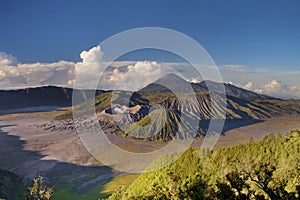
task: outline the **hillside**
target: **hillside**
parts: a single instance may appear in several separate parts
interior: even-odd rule
[[[215,91],[219,91],[224,87],[227,96],[228,96],[250,100],[259,98],[262,99],[275,99],[275,98],[265,95],[256,93],[233,85],[228,83],[219,83],[207,80],[199,82],[200,83],[190,83],[179,77],[173,74],[168,74],[152,83],[140,90],[140,92],[171,92],[169,88],[166,87],[168,86],[172,86],[172,89],[176,91],[177,92],[185,92],[190,90],[189,88],[190,86],[193,90],[193,91],[197,93],[202,92],[209,92],[208,88],[210,88],[214,90]]]
[[[176,161],[170,165],[158,171],[145,173],[141,175],[133,184],[126,188],[122,189],[111,196],[110,199],[213,199],[298,199],[300,194],[300,170],[299,166],[300,150],[300,131],[294,131],[285,135],[269,135],[264,137],[261,141],[255,142],[251,141],[245,144],[209,152],[209,151],[197,149],[191,149],[186,152]]]
[[[16,90],[0,91],[0,110],[4,110],[20,108],[29,107],[49,105],[58,106],[70,106],[72,102],[72,90],[67,88],[63,88],[52,86],[46,86],[48,87],[29,88]]]
[[[26,188],[24,184],[23,183],[21,178],[15,174],[11,172],[0,169],[0,199],[6,199],[11,200],[9,199],[19,200],[23,200],[25,197],[26,192]]]
[[[286,115],[298,115],[300,112],[300,100],[282,100],[255,93],[229,84],[223,84],[227,95],[226,99],[218,92],[222,87],[221,83],[216,83],[211,81],[207,81],[198,83],[190,83],[175,75],[168,74],[140,90],[135,92],[125,91],[105,91],[97,90],[94,104],[101,123],[109,127],[115,127],[115,131],[123,135],[128,135],[128,132],[134,138],[143,138],[149,140],[158,140],[167,141],[177,138],[183,138],[191,136],[189,135],[200,137],[206,134],[210,120],[226,119],[227,120],[262,120],[268,118]],[[5,110],[11,109],[44,106],[67,107],[72,105],[72,101],[73,89],[48,86],[49,87],[30,88],[22,90],[0,91],[0,113],[5,113]],[[76,94],[79,94],[83,100],[86,99],[86,102],[76,106],[75,109],[79,110],[84,117],[85,105],[93,103],[84,97],[86,93],[95,92],[88,90],[76,90]],[[160,124],[163,128],[146,126],[150,121],[151,116],[157,119],[165,119],[166,124]],[[70,108],[55,119],[72,119],[72,110]],[[159,117],[155,117],[155,112],[151,114],[154,110],[155,106],[159,106],[165,110],[165,113]],[[194,121],[200,121],[196,133],[187,133],[191,126],[195,128]],[[174,93],[180,94],[180,102]],[[214,92],[208,91],[208,86],[214,90]],[[224,116],[224,111],[226,103],[226,116]],[[114,121],[117,115],[118,120]],[[173,90],[168,89],[168,85]],[[123,110],[121,114],[119,110]]]
[[[65,88],[54,86],[44,86],[42,87],[29,88],[14,90],[0,90],[0,113],[12,109],[18,109],[32,107],[46,106],[61,107],[67,107],[72,106],[72,100],[73,88]],[[81,92],[83,96],[85,92],[91,92],[88,90],[83,90],[78,92]],[[96,95],[102,94],[102,90],[96,91]]]
[[[139,91],[133,92],[124,91],[104,92],[95,97],[95,104],[98,117],[102,124],[107,124],[116,128],[116,132],[123,135],[129,135],[135,138],[143,138],[149,140],[157,140],[168,141],[174,138],[183,138],[191,136],[189,135],[200,137],[206,135],[210,120],[226,119],[229,122],[238,119],[240,120],[251,121],[263,120],[269,118],[287,115],[296,115],[300,114],[300,100],[284,100],[272,98],[264,95],[257,94],[229,84],[225,84],[227,95],[226,99],[217,92],[221,84],[209,81],[205,82],[216,88],[214,92],[208,91],[203,82],[197,84],[193,84],[197,91],[192,99],[193,94],[190,94],[190,83],[174,75],[166,75],[166,76],[147,86]],[[160,126],[149,126],[151,117],[158,120],[157,123],[165,118],[165,123]],[[199,121],[199,126],[196,133],[187,133],[190,129],[195,121]],[[62,115],[57,117],[57,119],[64,119],[73,117],[70,109]],[[165,110],[165,113],[158,116],[153,112],[158,105]],[[84,116],[85,105],[92,103],[88,101],[76,107]],[[180,94],[180,101],[173,92],[163,86],[169,84],[173,89]],[[226,111],[226,116],[224,116],[224,107]]]
[[[223,117],[221,110],[223,101],[219,95],[214,93],[200,92],[196,94],[198,102],[193,102],[189,99],[180,103],[173,93],[165,92],[143,92],[132,95],[131,102],[131,107],[139,105],[150,107],[158,104],[164,107],[166,111],[166,122],[164,128],[160,130],[147,129],[139,124],[146,124],[147,118],[138,119],[131,115],[134,120],[120,128],[136,137],[148,138],[151,140],[159,140],[168,141],[175,137],[184,138],[191,126],[189,123],[196,119],[200,121],[200,126],[197,133],[196,133],[198,137],[205,135],[209,124],[210,119],[222,119]],[[226,119],[230,121],[235,119],[246,120],[262,120],[268,118],[286,115],[296,114],[300,113],[300,101],[289,101],[273,99],[257,99],[252,101],[244,99],[228,96],[227,100]],[[183,127],[178,128],[183,116],[185,120],[182,124]],[[213,103],[216,109],[212,109],[211,103]],[[150,136],[156,131],[156,136]],[[196,106],[199,102],[200,107],[196,107]],[[121,94],[119,98],[123,98]],[[151,118],[155,119],[158,117],[153,117]]]

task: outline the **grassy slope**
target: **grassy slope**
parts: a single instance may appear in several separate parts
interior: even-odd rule
[[[290,191],[294,190],[295,184],[300,184],[299,168],[300,154],[300,131],[294,131],[284,136],[278,135],[274,136],[273,134],[267,136],[259,142],[255,142],[251,141],[247,143],[233,147],[220,149],[209,153],[205,156],[201,157],[201,151],[196,149],[189,150],[178,160],[169,166],[159,171],[143,174],[130,186],[121,191],[123,200],[151,194],[153,185],[161,185],[163,188],[169,182],[167,174],[170,170],[177,173],[179,177],[187,177],[199,172],[207,178],[209,184],[214,185],[217,180],[223,180],[226,174],[232,170],[239,169],[239,170],[248,169],[252,164],[262,162],[270,162],[276,166],[275,176],[278,176],[286,179],[288,182],[286,189]],[[110,199],[115,199],[113,195]],[[289,175],[291,174],[297,175],[295,176]]]
[[[91,188],[90,188],[79,193],[73,190],[76,188],[78,183],[74,182],[67,184],[55,185],[55,191],[54,195],[53,200],[80,200],[84,199],[91,200],[96,200],[106,198],[119,189],[131,184],[139,175],[135,174],[127,174],[129,175],[124,175],[116,177],[111,179],[107,179],[99,182]],[[15,200],[25,200],[27,193],[26,188],[31,186],[32,182],[28,182],[26,186],[20,177],[13,173],[0,169],[0,199]]]
[[[206,156],[202,157],[204,153],[197,149],[189,150],[178,160],[169,166],[159,171],[143,174],[138,177],[138,175],[126,175],[103,181],[81,194],[74,193],[71,186],[63,185],[56,185],[54,200],[62,199],[66,200],[71,199],[99,199],[108,197],[113,192],[121,188],[124,199],[139,196],[143,194],[148,195],[151,191],[151,186],[157,184],[164,186],[168,183],[167,171],[175,171],[181,177],[187,177],[199,172],[203,173],[205,177],[209,177],[209,183],[214,184],[218,180],[223,179],[225,174],[231,170],[238,168],[247,168],[252,163],[268,161],[276,165],[276,174],[281,175],[287,175],[286,171],[291,171],[295,170],[295,166],[299,163],[300,153],[300,132],[295,131],[284,136],[276,135],[269,135],[258,142],[251,142],[233,147],[220,149],[213,152],[209,152]],[[21,188],[23,192],[24,189],[17,177],[10,173],[1,171],[1,183],[6,186],[18,184],[12,188],[19,190]],[[293,191],[293,184],[300,182],[299,177],[293,178],[289,177],[288,182],[288,189]],[[2,193],[5,190],[1,189]],[[125,187],[129,185],[131,187]]]
[[[90,200],[96,200],[106,198],[119,189],[129,185],[139,176],[136,174],[130,174],[128,175],[124,175],[111,179],[107,179],[99,182],[91,188],[88,189],[88,190],[81,193],[76,192],[75,193],[73,189],[74,185],[70,184],[70,185],[63,184],[65,185],[59,185],[55,186],[55,191],[53,200],[81,200],[85,199]]]
[[[26,187],[23,185],[22,180],[22,179],[15,174],[12,173],[4,170],[0,169],[0,199],[7,199],[22,200],[24,199],[24,195],[26,192]]]

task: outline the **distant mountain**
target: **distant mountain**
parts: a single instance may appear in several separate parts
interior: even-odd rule
[[[0,90],[0,110],[16,109],[29,107],[46,106],[66,107],[72,105],[72,100],[73,88],[65,88],[53,86],[42,86],[44,87],[29,88],[14,90]],[[218,83],[210,81],[203,81],[199,83],[190,83],[179,77],[173,74],[168,74],[147,86],[139,91],[143,93],[148,92],[155,92],[159,93],[175,91],[173,92],[180,92],[195,91],[196,93],[201,92],[208,92],[207,86],[209,86],[216,89],[216,91],[220,88],[222,83]],[[270,99],[272,98],[265,95],[257,94],[253,92],[240,88],[230,84],[224,84],[227,95],[228,96],[244,99],[250,99],[265,98]],[[100,90],[96,91],[96,95],[100,95],[103,91]],[[91,92],[93,91],[85,90]]]
[[[219,83],[211,81],[208,80],[197,83],[190,83],[174,74],[168,74],[143,88],[138,92],[169,92],[173,91],[178,92],[182,92],[191,91],[191,87],[195,92],[208,92],[208,88],[214,89],[212,90],[215,91],[220,91],[222,88],[222,84],[225,89],[226,95],[229,96],[246,99],[268,98],[269,99],[273,97],[271,97],[266,95],[258,94],[254,92],[237,87],[231,84],[223,83]],[[170,87],[172,88],[168,88],[168,86]]]
[[[225,101],[226,103],[226,120],[232,121],[235,120],[258,120],[285,115],[296,114],[300,114],[300,101],[290,101],[278,99],[240,88],[230,84],[218,83],[211,81],[203,81],[199,83],[190,83],[183,79],[173,74],[168,74],[150,84],[139,91],[131,94],[131,106],[141,105],[150,107],[154,105],[158,104],[164,107],[166,111],[167,118],[163,129],[159,130],[155,126],[145,128],[145,124],[150,120],[147,116],[134,123],[122,127],[123,130],[131,132],[136,137],[141,136],[145,138],[149,137],[153,140],[162,140],[167,141],[176,138],[184,138],[187,131],[192,125],[188,123],[196,119],[200,121],[197,136],[205,135],[209,124],[209,120],[214,119],[220,119],[224,118],[222,111]],[[189,94],[194,93],[197,99],[191,99],[188,95],[186,100],[184,94],[181,103],[177,98],[175,93]],[[223,85],[226,93],[226,102],[223,96],[218,93],[222,88]],[[159,118],[154,113],[150,113],[153,119]],[[125,95],[120,95],[118,102],[126,101],[121,99]],[[181,123],[183,115],[187,120]],[[159,132],[154,136],[150,136],[154,132]],[[208,91],[209,87],[213,91]],[[183,127],[179,127],[180,122]],[[139,125],[142,124],[144,128]]]
[[[223,84],[210,81],[205,81],[198,83],[190,83],[175,75],[169,74],[159,79],[137,92],[124,91],[104,92],[95,97],[95,102],[96,111],[101,118],[108,127],[115,127],[117,132],[122,135],[126,135],[126,131],[131,133],[131,136],[137,138],[142,137],[151,140],[159,140],[168,141],[177,138],[185,138],[190,127],[192,127],[195,120],[199,121],[199,127],[196,133],[191,133],[201,137],[206,134],[209,123],[211,119],[215,120],[224,119],[234,125],[235,120],[239,120],[238,124],[241,124],[241,119],[243,122],[251,122],[284,115],[296,115],[300,114],[300,100],[282,100],[259,94],[240,88],[230,84],[224,84],[226,94],[226,99],[218,93]],[[150,109],[159,105],[165,110],[166,118],[162,129],[157,125],[161,123],[162,116],[160,112]],[[62,115],[57,119],[63,119],[72,117],[72,111],[70,109]],[[75,108],[85,112],[85,105],[81,104]],[[114,122],[110,116],[117,114],[118,120]],[[226,116],[224,116],[222,110],[224,106],[226,102]],[[177,97],[173,92],[181,94],[181,102]],[[157,123],[151,124],[151,119],[157,120]],[[196,98],[191,98],[190,94],[192,92]],[[214,91],[208,91],[208,85]],[[113,110],[119,110],[115,114]]]
[[[205,135],[210,120],[226,119],[227,120],[258,120],[285,115],[296,115],[300,114],[300,100],[282,100],[259,94],[240,88],[230,84],[224,84],[226,94],[226,98],[218,92],[224,83],[218,83],[210,81],[203,81],[199,83],[190,83],[175,75],[169,74],[159,79],[137,92],[123,91],[96,91],[95,106],[99,116],[103,115],[102,120],[108,120],[104,123],[108,126],[117,128],[121,126],[123,130],[129,130],[136,137],[142,136],[151,140],[161,140],[166,141],[176,138],[184,138],[192,124],[195,119],[199,121],[198,136]],[[27,107],[51,105],[54,106],[72,106],[72,101],[73,89],[49,86],[47,87],[31,88],[22,90],[0,91],[0,113],[6,109],[23,108]],[[164,128],[160,130],[155,125],[142,129],[140,128],[152,122],[149,117],[159,120],[162,118],[161,113],[151,109],[157,105],[161,106],[166,112],[166,119]],[[69,109],[64,113],[56,118],[58,119],[72,118],[72,109]],[[95,93],[93,90],[76,90],[83,100],[86,99],[87,92]],[[82,103],[75,107],[84,114],[86,111],[85,103]],[[118,119],[117,126],[109,116],[116,114],[112,111],[117,111]],[[226,116],[221,112],[226,102]],[[181,102],[177,97],[174,93],[179,93],[181,96]],[[191,98],[190,93],[194,93],[196,98]],[[214,90],[208,92],[208,86]],[[159,132],[153,136],[152,132]],[[85,101],[90,105],[91,101]]]
[[[209,86],[209,88],[213,88],[216,91],[221,90],[218,88],[221,88],[223,84],[225,89],[226,95],[229,96],[246,99],[255,99],[259,98],[266,99],[276,99],[274,98],[266,95],[260,94],[258,94],[254,92],[244,89],[228,83],[217,83],[212,81],[207,80],[199,83],[191,83],[196,92],[206,91],[207,91]]]
[[[196,92],[196,101],[187,96],[187,98],[183,97],[181,103],[173,93],[167,92],[139,92],[132,95],[130,107],[141,105],[151,107],[158,104],[164,107],[166,111],[166,121],[163,129],[155,131],[158,133],[152,137],[155,127],[152,129],[141,129],[140,124],[147,124],[148,118],[142,118],[135,123],[129,124],[122,128],[124,130],[128,130],[137,137],[141,135],[145,138],[149,137],[152,140],[160,140],[167,141],[176,138],[184,138],[189,127],[194,127],[190,123],[194,119],[199,120],[199,126],[198,133],[193,133],[200,137],[206,134],[210,119],[224,119],[222,112],[224,100],[222,96],[218,95],[217,93],[201,92]],[[294,100],[283,100],[270,98],[270,99],[264,97],[250,100],[250,99],[239,98],[231,96],[227,96],[226,103],[226,119],[228,123],[232,122],[234,126],[234,122],[240,124],[242,119],[246,123],[262,120],[268,118],[286,115],[296,115],[300,114],[300,101]],[[153,114],[154,115],[153,119],[161,119]],[[182,124],[181,122],[183,115],[185,120]],[[180,122],[183,127],[179,127]],[[119,98],[123,98],[121,94]],[[137,123],[139,127],[134,124]]]
[[[170,91],[179,92],[186,92],[191,91],[192,87],[191,87],[190,83],[189,83],[183,79],[173,74],[168,74],[166,75],[145,87],[138,92],[172,92]]]
[[[29,107],[48,106],[63,107],[67,107],[72,105],[72,99],[73,89],[69,88],[65,88],[54,86],[44,86],[42,87],[30,88],[14,90],[0,90],[0,111],[12,109],[17,109]],[[96,92],[96,96],[103,92],[99,90]]]
[[[5,90],[0,91],[0,110],[14,109],[28,107],[43,106],[47,105],[56,106],[70,106],[72,103],[72,89],[67,88],[63,88],[52,86],[46,86],[44,87],[30,88],[15,90],[9,90],[5,91]]]
[[[172,92],[170,91],[183,92],[190,91],[191,86],[188,82],[181,78],[176,75],[172,74],[167,74],[161,78],[141,89],[139,92]]]

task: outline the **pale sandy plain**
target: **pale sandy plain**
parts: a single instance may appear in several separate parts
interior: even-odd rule
[[[0,115],[0,168],[8,170],[28,179],[38,175],[42,175],[49,178],[54,182],[73,182],[79,181],[78,188],[87,187],[91,184],[94,184],[101,180],[114,177],[123,173],[116,171],[109,167],[103,165],[92,157],[82,144],[77,134],[75,129],[61,124],[62,123],[53,119],[60,111],[53,112],[44,112],[11,114]],[[220,137],[215,148],[225,147],[243,143],[251,139],[257,140],[269,133],[279,133],[283,134],[292,130],[300,129],[300,116],[285,116],[265,120],[240,126],[236,124],[232,127],[229,125],[223,136]],[[155,142],[136,140],[119,136],[114,133],[107,134],[112,142],[116,144],[122,148],[137,152],[152,151],[166,144],[159,142]],[[200,146],[203,139],[196,139],[192,146]],[[56,129],[48,128],[52,125],[56,125]],[[237,121],[231,123],[240,123]]]

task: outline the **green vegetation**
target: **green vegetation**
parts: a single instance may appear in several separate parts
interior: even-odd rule
[[[271,134],[266,136],[260,141],[256,142],[252,141],[238,146],[211,151],[195,149],[190,149],[186,152],[174,163],[158,171],[146,173],[142,174],[131,186],[122,189],[112,195],[109,199],[234,199],[269,199],[273,200],[282,199],[300,199],[300,131],[294,131],[285,135],[278,135]]]
[[[225,117],[223,114],[224,99],[217,93],[203,92],[196,92],[196,99],[191,98],[191,94],[181,93],[180,102],[172,92],[139,92],[117,91],[105,92],[95,97],[95,102],[88,100],[84,103],[78,105],[73,108],[77,111],[78,115],[84,117],[85,113],[91,114],[94,110],[87,110],[95,107],[97,113],[110,108],[113,105],[123,105],[131,107],[138,105],[150,107],[154,105],[158,104],[164,107],[166,112],[166,123],[163,129],[157,131],[156,128],[162,126],[150,126],[151,122],[148,114],[138,116],[144,116],[141,118],[137,118],[137,123],[127,124],[121,129],[131,133],[134,138],[145,138],[156,141],[169,141],[175,138],[184,138],[195,134],[187,132],[193,125],[189,124],[195,120],[200,120],[201,127],[196,134],[200,137],[206,134],[210,119],[220,119]],[[295,114],[299,114],[300,101],[295,101],[261,98],[254,99],[240,98],[228,95],[226,100],[227,106],[226,120],[259,120],[277,116]],[[71,108],[55,118],[59,120],[72,118],[72,110]],[[114,130],[121,135],[126,136],[128,135],[120,130]],[[154,117],[159,117],[157,112]],[[155,136],[150,133],[156,133]],[[182,126],[179,127],[180,122]]]
[[[124,188],[129,185],[133,183],[139,176],[139,174],[129,174],[125,175],[119,176],[109,180],[107,180],[107,182],[104,187],[101,191],[101,194],[104,195],[109,196],[113,193],[117,191],[122,188]]]
[[[105,180],[107,181],[101,181],[94,186],[90,189],[81,193],[82,192],[77,192],[73,189],[67,185],[60,185],[56,186],[55,191],[53,198],[53,200],[80,200],[85,199],[96,200],[100,198],[105,198],[109,195],[103,195],[99,192],[99,188],[100,188],[110,180]]]
[[[28,193],[27,200],[51,200],[53,197],[54,191],[54,187],[47,187],[44,182],[44,180],[42,177],[38,177],[33,180],[33,186],[28,188]]]
[[[76,185],[70,184],[55,185],[55,192],[53,198],[53,200],[81,200],[85,199],[90,200],[95,200],[100,199],[107,198],[113,193],[119,189],[131,184],[137,177],[138,175],[134,174],[130,174],[128,175],[124,175],[116,177],[111,179],[107,179],[100,181],[96,184],[82,191],[76,191],[76,186],[78,186],[78,183],[73,183]],[[99,192],[99,188],[101,188],[100,190]]]
[[[38,177],[29,182],[23,183],[22,179],[17,175],[8,171],[0,169],[0,199],[11,200],[45,200],[49,199],[54,200],[83,200],[81,199],[94,200],[101,199],[109,197],[111,194],[119,189],[131,184],[139,175],[137,174],[128,174],[100,181],[90,187],[82,189],[77,188],[80,183],[75,181],[69,183],[65,182],[55,185],[55,187],[49,187],[50,183],[47,183],[45,179],[41,177]],[[69,178],[64,177],[62,178],[68,180],[75,175],[71,175]]]
[[[0,199],[9,199],[22,200],[24,199],[24,195],[26,191],[26,189],[22,182],[22,179],[15,174],[11,172],[10,172],[0,169]]]
[[[44,179],[42,177],[38,177],[34,179],[33,178],[33,182],[32,186],[28,187],[26,193],[26,187],[21,178],[15,174],[12,173],[4,170],[0,169],[0,199],[11,200],[25,200],[23,199],[30,200],[51,200],[53,196],[54,191],[54,187],[50,187],[46,186]]]
[[[97,107],[95,108],[97,112],[100,112],[105,109],[110,107],[111,104],[112,94],[111,92],[105,92],[95,97],[94,105]],[[86,108],[91,106],[88,106],[86,105],[93,104],[92,100],[86,100],[84,103],[74,106],[73,109],[76,109],[76,111],[83,114],[84,115],[86,111],[87,112]],[[72,108],[69,108],[64,112],[55,117],[55,119],[60,120],[70,119],[73,117],[72,112]]]
[[[32,186],[28,188],[26,196],[26,189],[21,180],[18,176],[12,173],[0,169],[1,177],[0,181],[1,185],[0,198],[22,200],[27,199],[33,200],[38,199],[42,200],[59,199],[99,199],[103,198],[116,199],[211,199],[215,200],[222,199],[242,200],[247,199],[295,200],[300,198],[300,131],[294,131],[285,135],[273,134],[268,135],[258,142],[250,141],[248,143],[228,148],[224,148],[213,151],[205,149],[189,149],[176,161],[170,165],[158,171],[141,174],[140,176],[134,174],[126,175],[101,181],[88,190],[82,193],[75,192],[66,185],[57,185],[54,193],[54,188],[47,186],[41,177],[34,179]],[[163,159],[157,162],[164,162]],[[112,192],[114,193],[109,197]]]

